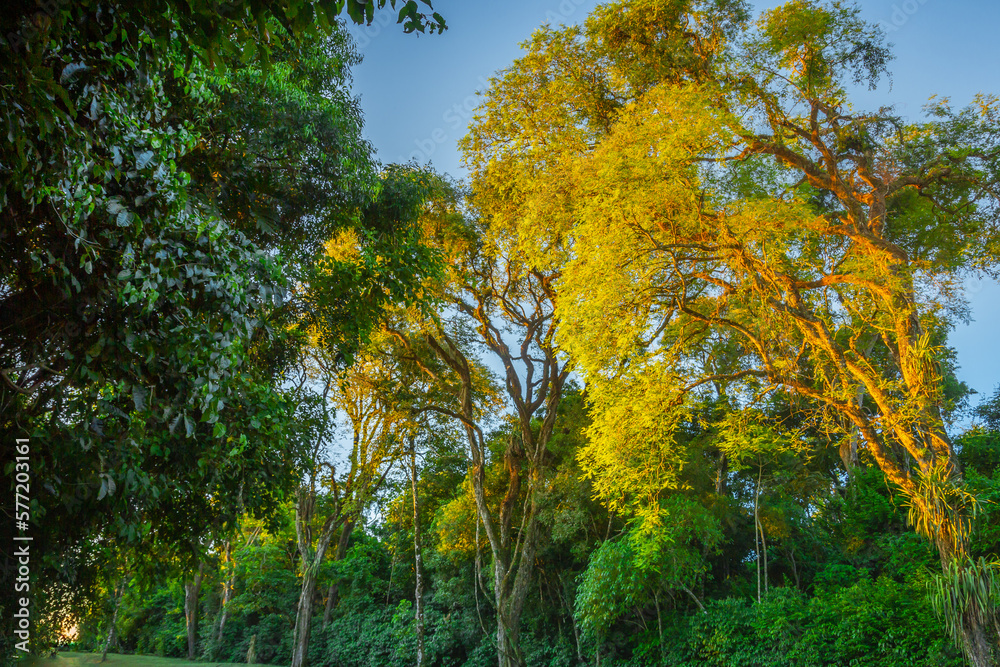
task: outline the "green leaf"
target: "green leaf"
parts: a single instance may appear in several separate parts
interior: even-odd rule
[[[361,24],[364,23],[365,9],[365,5],[357,0],[347,0],[347,11],[352,21],[357,24]]]
[[[136,168],[141,170],[147,166],[151,161],[155,154],[151,151],[147,150],[148,151],[143,151],[136,154]]]

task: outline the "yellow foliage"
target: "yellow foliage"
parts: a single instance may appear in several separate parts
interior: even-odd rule
[[[345,228],[340,230],[329,240],[324,245],[327,256],[335,261],[342,262],[356,262],[360,257],[361,247],[357,232],[351,228]]]
[[[442,506],[437,513],[434,524],[439,543],[437,550],[457,562],[467,562],[474,557],[476,549],[476,525],[478,520],[474,497],[473,497],[471,481],[467,478],[463,483],[461,492],[450,502]],[[485,538],[481,537],[480,549],[485,548]]]

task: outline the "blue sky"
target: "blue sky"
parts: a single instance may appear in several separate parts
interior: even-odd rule
[[[520,45],[544,21],[569,24],[581,22],[598,3],[591,0],[508,0],[502,3],[483,0],[435,0],[434,9],[445,16],[450,29],[442,35],[404,35],[386,11],[372,26],[351,28],[365,62],[354,69],[354,91],[360,98],[365,117],[365,135],[374,145],[382,162],[399,162],[413,159],[455,176],[465,176],[455,143],[462,137],[477,102],[476,92],[486,88],[489,77],[521,55]],[[1000,93],[1000,41],[995,38],[1000,23],[1000,3],[983,0],[865,0],[860,3],[865,19],[883,24],[896,57],[890,66],[892,81],[873,92],[859,91],[855,99],[855,108],[875,108],[892,104],[901,115],[916,119],[930,96],[949,97],[957,106],[969,103],[977,92]],[[982,394],[989,395],[1000,380],[1000,316],[1000,287],[994,281],[969,279],[966,286],[974,320],[970,325],[959,324],[950,339],[959,354],[960,378]],[[782,3],[755,1],[754,5],[759,11]]]

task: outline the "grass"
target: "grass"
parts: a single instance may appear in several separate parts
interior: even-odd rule
[[[185,659],[164,658],[152,656],[130,655],[119,655],[109,653],[102,667],[178,667],[185,666],[210,667],[235,665],[239,663],[199,662],[192,662]],[[38,665],[42,667],[92,667],[99,664],[101,654],[70,652],[60,652],[55,658],[40,658],[36,657],[20,662],[25,665]]]

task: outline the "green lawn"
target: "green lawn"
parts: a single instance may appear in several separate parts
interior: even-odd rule
[[[175,667],[188,666],[209,667],[233,665],[238,663],[192,662],[184,659],[164,658],[149,656],[118,655],[109,653],[103,665],[110,667]],[[60,652],[56,658],[31,658],[20,663],[27,665],[38,665],[46,667],[90,667],[99,664],[100,654],[68,652]]]

